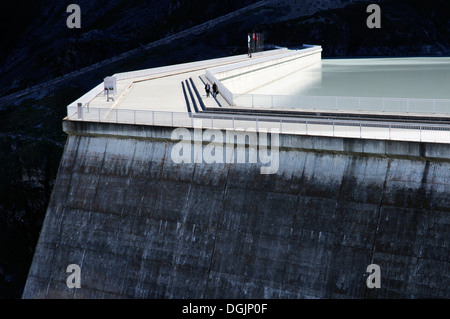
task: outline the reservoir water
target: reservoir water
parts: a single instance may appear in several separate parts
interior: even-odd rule
[[[250,94],[281,95],[324,96],[371,97],[432,99],[450,99],[450,57],[413,57],[411,58],[365,58],[343,59],[324,59],[319,63],[252,91]]]

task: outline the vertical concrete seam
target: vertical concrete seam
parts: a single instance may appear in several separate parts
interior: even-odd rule
[[[288,260],[289,260],[292,249],[293,243],[294,242],[293,235],[294,227],[297,216],[299,205],[300,207],[300,203],[301,197],[299,193],[296,195],[297,199],[296,210],[294,211],[292,219],[292,223],[291,232],[288,240],[289,244],[288,250],[283,270],[283,274],[281,284],[283,288],[286,284],[286,272]],[[304,178],[304,174],[306,165],[306,157],[304,163],[303,161],[303,166],[301,175],[300,180],[301,184]],[[299,191],[300,193],[300,188]]]
[[[141,285],[143,280],[145,280],[146,265],[147,259],[142,257],[140,262],[138,278],[136,286],[134,288],[134,298],[145,298],[144,295],[145,289],[146,287]],[[165,159],[167,151],[167,142],[164,145],[165,150],[161,160],[161,166],[160,175],[154,180],[158,183],[156,188],[155,201],[154,205],[157,200],[159,192],[161,180],[163,175]],[[133,156],[133,162],[135,161],[136,155],[136,147]],[[153,143],[151,147],[156,147]],[[146,218],[147,223],[150,218]],[[143,250],[143,255],[145,252]]]
[[[210,275],[214,258],[216,247],[217,238],[220,227],[223,222],[223,215],[225,204],[225,200],[228,188],[228,181],[231,167],[227,167],[226,163],[225,165],[224,163],[224,167],[227,168],[227,174],[223,191],[222,202],[222,206],[220,211],[219,214],[220,215],[214,231],[213,249],[212,249],[210,261],[207,273],[206,286],[205,284],[204,298],[212,298],[211,296],[207,297],[208,289],[209,285]]]
[[[386,172],[383,184],[382,192],[378,206],[377,219],[377,225],[374,236],[373,240],[372,247],[370,254],[370,262],[371,264],[375,261],[373,260],[374,256],[376,243],[379,231],[380,224],[381,220],[381,213],[386,187],[392,159],[388,157],[387,161],[388,161]],[[368,298],[368,288],[366,285],[365,289],[364,298]]]
[[[191,179],[191,182],[184,185],[187,187],[185,201],[183,208],[182,207],[183,219],[181,220],[177,220],[177,230],[175,236],[179,238],[178,229],[178,223],[182,224],[179,231],[184,232],[184,227],[188,228],[187,227],[186,217],[187,217],[189,205],[189,201],[192,191],[192,184],[194,183],[194,179],[196,168],[196,164],[194,164],[193,167]],[[179,265],[178,259],[183,251],[183,245],[178,240],[176,243],[176,247],[174,250],[172,257],[172,265],[175,266]],[[193,222],[190,226],[196,228],[197,225]],[[194,236],[193,230],[190,236]],[[175,270],[175,277],[177,274]],[[174,295],[172,293],[171,297]],[[184,264],[181,265],[184,267]]]
[[[355,166],[349,162],[358,160],[353,156],[351,157],[345,157],[346,161],[345,165],[345,169],[343,171],[342,176],[339,187],[336,197],[336,206],[334,212],[335,215],[337,216],[340,205],[340,201],[342,190],[345,180],[346,176],[348,176],[349,166],[353,167]],[[329,275],[329,268],[330,264],[328,261],[324,270],[328,280],[324,280],[324,286],[328,289],[326,289],[324,298],[332,298],[333,290],[330,286],[336,282],[330,281],[330,277],[333,278],[333,274]],[[335,250],[335,246],[331,244],[329,252],[332,256],[336,255]],[[340,155],[333,155],[332,154],[333,158]]]
[[[133,140],[134,146],[133,153],[130,159],[129,169],[127,174],[125,174],[127,177],[128,184],[127,187],[128,190],[133,180],[132,175],[132,171],[134,166],[136,154],[137,142],[135,139],[134,142]],[[128,201],[126,200],[129,195],[129,193],[127,190],[126,195],[123,199],[124,203]],[[121,216],[123,216],[124,207],[122,207]]]
[[[167,154],[168,143],[166,142],[164,145],[164,154],[161,161],[161,167],[160,174],[159,178],[156,179],[157,183],[155,200],[155,204],[157,203],[158,199],[159,192],[161,187],[161,183],[163,178],[164,168],[165,163]]]
[[[80,264],[80,268],[82,271],[83,267],[84,261],[86,250],[87,249],[83,249],[83,252]],[[73,297],[73,299],[77,299],[77,295],[78,289],[75,289]]]
[[[98,194],[98,185],[99,179],[100,181],[99,175],[101,175],[101,171],[103,168],[105,164],[106,152],[108,145],[108,143],[109,139],[106,139],[105,144],[105,149],[103,153],[102,162],[100,166],[100,170],[98,173],[97,184],[95,188],[95,193],[93,199],[94,197],[94,202],[95,204]],[[90,144],[92,138],[96,138],[94,137],[88,137],[89,143]],[[88,144],[88,148],[89,150],[89,146]]]

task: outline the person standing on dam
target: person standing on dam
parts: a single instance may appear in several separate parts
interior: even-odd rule
[[[208,83],[205,84],[206,97],[209,97],[210,91],[211,87],[210,89],[210,84]]]
[[[217,84],[216,83],[215,81],[212,88],[213,88],[213,95],[215,98],[218,94],[219,93]]]

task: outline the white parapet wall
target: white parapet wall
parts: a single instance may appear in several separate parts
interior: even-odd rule
[[[233,106],[233,95],[245,94],[259,87],[281,78],[317,63],[321,62],[321,57],[322,47],[306,45],[304,49],[292,50],[288,50],[280,54],[267,57],[267,58],[236,63],[234,64],[207,70],[206,75],[211,82],[217,82],[222,95],[226,98],[229,103]]]

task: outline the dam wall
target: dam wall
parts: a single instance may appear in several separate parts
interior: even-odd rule
[[[22,298],[372,298],[449,298],[450,165],[449,144],[407,142],[279,134],[279,171],[275,174],[262,175],[259,163],[174,163],[170,156],[177,141],[172,140],[173,127],[63,121],[68,137],[57,178]],[[377,263],[381,269],[381,289],[368,289],[366,267]],[[65,283],[69,275],[66,270],[71,263],[81,267],[81,289],[69,289]],[[248,150],[255,146],[248,138]]]

